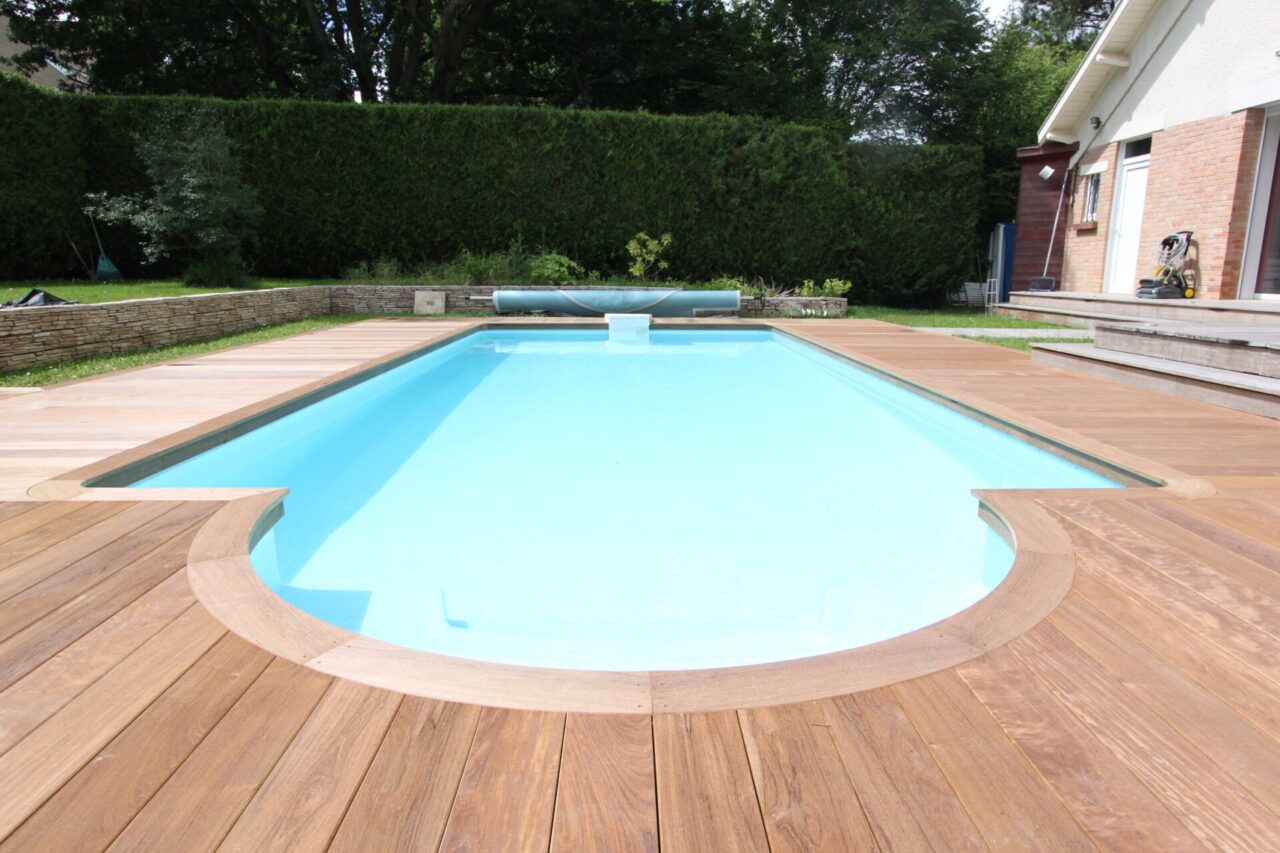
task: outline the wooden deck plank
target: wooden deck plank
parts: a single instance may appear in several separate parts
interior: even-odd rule
[[[551,841],[551,853],[599,850],[614,853],[658,853],[658,821],[653,746],[652,718],[646,715],[615,715],[573,714],[567,715]]]
[[[1064,805],[971,690],[954,672],[948,671],[895,685],[893,690],[921,737],[926,741],[956,794],[988,844],[995,850],[1095,850],[1095,845]]]
[[[0,753],[5,752],[28,733],[189,608],[195,600],[181,572],[157,586],[133,603],[32,671],[0,694]]]
[[[145,505],[118,515],[84,532],[98,532],[101,537],[99,547],[85,556],[55,570],[52,565],[43,569],[43,577],[6,599],[0,599],[0,640],[6,639],[54,610],[86,592],[100,581],[114,573],[123,570],[164,542],[211,514],[211,508],[201,504],[160,504]],[[111,530],[97,530],[109,525]]]
[[[199,607],[194,606],[42,724],[0,758],[0,790],[7,792],[0,800],[0,838],[6,837],[36,808],[46,800],[216,642],[226,630]]]
[[[488,708],[482,709],[474,739],[439,849],[444,853],[484,853],[520,853],[546,850],[550,837],[565,721],[564,714]]]
[[[311,714],[330,685],[332,679],[277,659],[268,667],[114,841],[109,850],[197,853],[216,849]]]
[[[189,530],[163,544],[78,597],[58,608],[39,621],[0,643],[0,690],[6,689],[16,681],[104,622],[181,569],[192,536]]]
[[[1223,525],[1198,512],[1198,507],[1203,501],[1185,503],[1166,500],[1141,500],[1133,502],[1139,507],[1187,531],[1209,540],[1219,547],[1233,552],[1247,559],[1264,566],[1275,565],[1280,558],[1275,549],[1241,532]]]
[[[12,562],[15,554],[19,558],[39,550],[39,543],[47,540],[47,534],[38,532],[69,515],[86,508],[71,501],[51,501],[33,504],[22,512],[0,522],[0,556],[0,568],[6,567]],[[31,545],[25,544],[22,539],[32,533],[37,533]],[[28,507],[24,502],[6,502],[6,505]]]
[[[654,717],[655,758],[660,825],[660,845],[664,853],[725,853],[769,850],[768,840],[737,715],[733,712],[660,714]]]
[[[1208,847],[1247,850],[1277,849],[1280,845],[1280,819],[1262,805],[1205,754],[1184,740],[1180,733],[1115,681],[1113,677],[1051,625],[1043,624],[1012,643],[1010,647],[1074,714],[1142,779]]]
[[[272,656],[232,635],[226,635],[25,822],[0,847],[0,853],[15,853],[43,849],[66,851],[105,849],[267,666]]]
[[[879,849],[863,808],[844,768],[819,702],[779,706],[739,711],[739,720],[772,853],[812,853]]]
[[[1078,501],[1060,501],[1058,505],[1071,522],[1094,534],[1104,541],[1201,596],[1275,638],[1280,628],[1280,601],[1260,593],[1251,585],[1234,580],[1218,570],[1216,561],[1200,562],[1176,549],[1183,537],[1174,537],[1172,541],[1157,541],[1141,534],[1101,510]]]
[[[0,581],[7,581],[18,562],[53,551],[46,561],[59,564],[65,551],[84,555],[86,546],[85,540],[73,540],[74,535],[112,516],[134,507],[135,503],[95,503],[91,504],[68,502],[64,505],[50,504],[51,509],[46,515],[56,516],[46,523],[36,523],[35,511],[21,515],[0,527],[0,549]],[[97,538],[91,537],[86,544],[90,552]],[[20,535],[10,535],[6,527],[21,531]]]
[[[325,851],[376,753],[401,702],[401,695],[345,681],[335,681],[218,849],[256,853],[266,850]]]
[[[1234,582],[1276,601],[1280,601],[1280,573],[1267,565],[1247,558],[1221,544],[1154,514],[1131,500],[1099,503],[1099,509],[1150,539],[1177,550]],[[1215,527],[1218,537],[1225,531],[1220,527]],[[1280,554],[1276,554],[1276,562],[1280,564]]]
[[[1007,649],[1001,649],[957,667],[957,672],[1055,791],[1097,844],[1108,850],[1198,850],[1204,847],[1163,803],[1157,799],[1126,765],[1104,745]]]
[[[1077,561],[1106,574],[1169,614],[1213,637],[1215,642],[1252,666],[1269,679],[1280,683],[1280,663],[1275,654],[1276,638],[1233,613],[1227,612],[1195,591],[1169,579],[1134,556],[1119,549],[1063,517],[1063,522],[1076,550]]]
[[[473,739],[480,712],[479,707],[406,696],[329,849],[330,853],[364,853],[370,849],[387,853],[434,850],[438,847]]]
[[[831,698],[820,703],[847,772],[881,847],[893,849],[957,853],[989,849],[896,697],[889,687]]]
[[[1071,597],[1048,621],[1168,723],[1172,724],[1187,741],[1211,757],[1214,763],[1228,772],[1263,805],[1280,815],[1280,741],[1252,725],[1223,701],[1212,694],[1078,597]]]
[[[1117,582],[1104,572],[1091,570],[1089,563],[1082,563],[1076,579],[1074,592],[1112,620],[1122,625],[1141,642],[1146,642],[1211,692],[1230,704],[1266,732],[1280,733],[1280,700],[1273,682],[1214,642],[1213,638],[1172,616]]]

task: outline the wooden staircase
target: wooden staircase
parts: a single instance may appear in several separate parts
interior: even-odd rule
[[[1220,318],[1218,322],[1117,323],[1094,321],[1094,344],[1033,344],[1033,356],[1036,361],[1105,379],[1165,392],[1280,420],[1280,314],[1261,314],[1267,321],[1246,325],[1234,324]]]

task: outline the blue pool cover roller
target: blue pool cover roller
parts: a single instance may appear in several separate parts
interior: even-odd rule
[[[607,313],[643,313],[658,317],[689,317],[718,312],[737,312],[740,307],[740,291],[686,291],[662,288],[647,288],[634,290],[564,290],[546,291],[518,290],[497,290],[492,295],[495,314],[524,313],[545,313],[578,316],[602,316]]]

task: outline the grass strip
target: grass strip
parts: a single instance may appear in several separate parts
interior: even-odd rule
[[[327,328],[377,316],[382,317],[394,315],[350,314],[338,314],[321,316],[163,347],[59,362],[41,366],[4,372],[0,373],[0,386],[37,387],[150,364]]]
[[[1032,343],[1093,343],[1093,338],[1019,338],[975,336],[968,339],[1028,352]]]
[[[938,309],[910,309],[875,306],[850,306],[846,316],[852,319],[872,319],[901,325],[948,328],[1069,328],[1064,326],[1009,317],[987,314],[984,309],[963,308],[959,307]]]

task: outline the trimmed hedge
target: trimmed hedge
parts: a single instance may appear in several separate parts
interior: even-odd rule
[[[78,103],[48,90],[39,89],[18,76],[0,72],[0,280],[36,277],[72,272],[81,274],[67,237],[75,237],[82,253],[89,247],[81,241],[90,228],[81,210],[83,194],[88,190],[82,114]]]
[[[61,230],[77,218],[83,192],[133,193],[145,189],[146,177],[133,152],[134,135],[149,133],[162,110],[212,109],[239,143],[246,176],[266,213],[248,252],[257,274],[278,276],[334,276],[355,262],[390,257],[406,263],[447,260],[463,249],[485,252],[504,249],[517,237],[527,246],[561,251],[590,268],[620,272],[625,266],[624,243],[638,231],[673,233],[669,275],[701,280],[724,274],[766,277],[791,286],[803,279],[845,278],[855,282],[854,301],[936,302],[964,276],[981,201],[974,190],[981,170],[978,149],[852,144],[820,129],[731,116],[669,117],[643,114],[494,107],[338,104],[291,101],[229,102],[187,98],[67,96],[36,92],[26,83],[0,82],[0,138],[10,155],[0,162],[0,185],[9,188],[0,207],[0,235],[26,234],[4,257],[0,278],[64,275],[73,264]],[[136,236],[116,229],[103,234],[108,252],[124,270],[136,273],[142,263]],[[10,186],[11,177],[47,161],[48,171]]]

